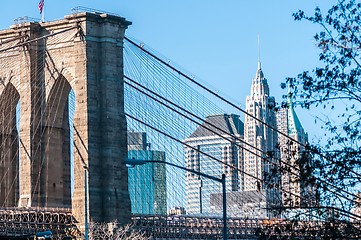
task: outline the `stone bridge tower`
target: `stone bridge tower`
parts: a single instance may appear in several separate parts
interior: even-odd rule
[[[127,155],[126,120],[124,114],[123,63],[123,38],[125,30],[131,23],[120,17],[106,14],[86,13],[77,13],[65,17],[63,20],[43,23],[29,22],[16,25],[7,30],[0,31],[0,176],[0,206],[5,207],[29,207],[72,208],[73,215],[80,223],[84,222],[85,206],[85,194],[84,169],[88,170],[89,200],[89,216],[92,221],[101,222],[109,222],[115,220],[125,224],[130,218],[130,203],[127,184],[127,171],[123,161]],[[75,97],[75,110],[73,120],[69,122],[69,94],[72,90]],[[74,173],[74,189],[71,197],[71,168]],[[74,165],[71,164],[71,139],[73,141]]]

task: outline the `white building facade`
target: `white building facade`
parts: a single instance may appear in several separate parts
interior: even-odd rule
[[[277,122],[275,110],[275,98],[271,96],[268,84],[261,68],[261,63],[259,62],[255,78],[253,79],[251,89],[251,94],[246,97],[246,112],[250,115],[245,115],[244,139],[247,144],[245,146],[242,168],[246,174],[244,176],[244,182],[240,189],[246,192],[249,191],[255,191],[264,192],[265,205],[269,208],[272,205],[277,205],[280,200],[280,195],[279,188],[281,176],[278,170],[279,164],[277,145],[278,140],[277,135]]]
[[[298,207],[305,206],[309,207],[317,203],[315,188],[311,180],[312,176],[312,161],[305,147],[308,143],[308,136],[302,126],[293,106],[292,99],[289,97],[287,106],[286,106],[277,111],[277,129],[286,135],[279,134],[280,157],[281,161],[282,177],[282,202],[284,207]]]
[[[239,187],[242,175],[236,169],[228,166],[223,163],[238,167],[243,158],[241,144],[239,140],[243,138],[243,122],[239,121],[239,116],[223,114],[224,115],[214,115],[206,117],[205,121],[183,142],[191,147],[185,147],[185,159],[187,168],[216,177],[221,178],[223,172],[226,176],[226,188],[228,192],[235,191],[239,191]],[[223,192],[221,184],[210,179],[205,178],[193,173],[186,172],[186,210],[187,214],[217,214],[222,213],[211,207],[210,200],[211,194]]]
[[[252,82],[251,95],[246,97],[246,112],[253,116],[253,117],[246,115],[245,118],[245,124],[244,139],[250,146],[244,146],[249,150],[244,152],[244,171],[249,174],[258,178],[259,179],[263,179],[263,172],[268,170],[270,163],[263,159],[267,157],[265,153],[268,152],[273,155],[276,151],[277,139],[277,132],[268,127],[267,125],[271,126],[275,129],[277,128],[276,115],[274,110],[275,108],[275,98],[270,96],[269,86],[261,68],[261,64],[259,63],[256,75]],[[245,176],[243,190],[247,191],[254,190],[258,190],[257,181],[253,178],[249,176]],[[257,119],[259,119],[268,124],[266,125],[262,123]],[[270,158],[271,162],[275,158]]]

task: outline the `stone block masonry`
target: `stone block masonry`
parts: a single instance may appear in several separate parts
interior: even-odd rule
[[[0,205],[7,207],[33,207],[72,208],[73,215],[82,227],[85,217],[85,193],[84,168],[88,169],[89,201],[89,217],[91,221],[100,222],[116,221],[125,224],[130,220],[130,204],[127,179],[127,170],[123,162],[127,155],[127,129],[124,111],[123,60],[123,39],[125,30],[131,23],[120,17],[103,14],[87,13],[83,12],[66,16],[63,20],[43,23],[30,22],[12,26],[10,29],[0,31],[0,108],[2,112],[0,119],[0,136],[2,140],[0,148],[0,173],[3,177],[0,183]],[[68,120],[70,115],[68,98],[71,91],[75,93],[75,109],[72,129]],[[74,190],[71,197],[71,167],[74,171]],[[74,144],[74,165],[71,166],[71,139]],[[20,114],[16,114],[16,106],[20,106]]]

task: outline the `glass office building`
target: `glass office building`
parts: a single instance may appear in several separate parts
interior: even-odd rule
[[[224,163],[238,167],[242,159],[243,150],[239,147],[241,143],[239,140],[243,138],[243,123],[239,120],[239,116],[235,115],[222,114],[220,115],[213,115],[206,117],[205,121],[184,141],[189,147],[185,147],[185,159],[186,167],[221,179],[223,172],[226,176],[226,186],[227,192],[239,191],[239,187],[242,181],[242,177],[237,170],[228,166],[223,164]],[[187,214],[219,214],[220,212],[211,207],[210,200],[211,194],[222,192],[222,188],[221,183],[215,181],[207,178],[201,177],[194,173],[186,172],[186,210]]]
[[[167,210],[166,175],[166,168],[165,164],[159,163],[146,163],[146,164],[133,167],[128,169],[128,186],[131,203],[131,210],[133,214],[166,214]],[[149,146],[146,142],[146,134],[142,133],[128,132],[128,158],[143,160],[150,160],[165,161],[165,152],[161,151],[149,150]]]

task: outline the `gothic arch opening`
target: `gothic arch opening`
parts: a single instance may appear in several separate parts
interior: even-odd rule
[[[13,84],[8,83],[0,95],[0,207],[15,207],[19,196],[19,176],[18,172],[19,168],[19,139],[17,125],[17,107],[19,102],[20,96]]]
[[[71,133],[69,121],[69,95],[72,89],[67,79],[61,75],[55,82],[48,96],[44,112],[43,125],[42,148],[41,175],[41,183],[40,190],[42,205],[46,207],[58,207],[71,208],[71,173],[70,166],[71,152],[70,133]]]

